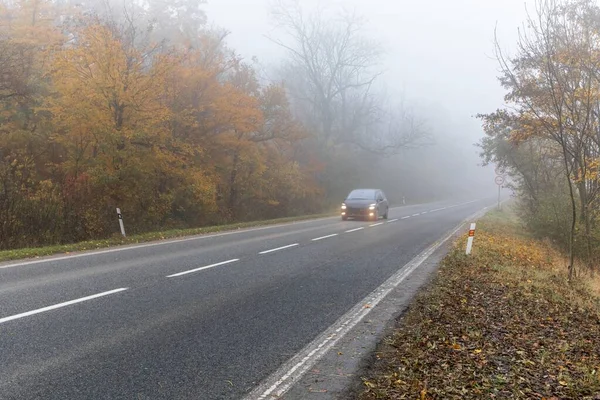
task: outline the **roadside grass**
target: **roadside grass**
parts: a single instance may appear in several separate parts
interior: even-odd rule
[[[151,232],[124,237],[120,235],[106,239],[81,242],[70,244],[57,245],[34,248],[25,248],[0,251],[0,262],[14,260],[34,258],[59,254],[68,254],[73,252],[95,250],[115,246],[137,244],[147,242],[213,233],[256,227],[303,221],[308,220],[334,216],[334,213],[282,218],[276,219],[212,226],[189,229],[181,229],[158,232]]]
[[[528,237],[511,211],[493,211],[478,221],[473,254],[469,257],[464,255],[466,236],[456,242],[453,250],[445,259],[429,288],[417,297],[407,312],[399,320],[393,334],[380,343],[373,362],[363,379],[364,389],[357,397],[361,400],[384,399],[600,399],[600,298],[594,288],[600,287],[600,279],[588,276],[576,278],[572,284],[568,283],[564,258],[549,245]]]

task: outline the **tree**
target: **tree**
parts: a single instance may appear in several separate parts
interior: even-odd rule
[[[527,142],[531,136],[554,143],[559,152],[564,177],[571,205],[571,217],[569,233],[569,277],[573,276],[578,212],[584,225],[588,257],[591,257],[592,243],[591,231],[593,223],[591,209],[597,198],[598,186],[597,162],[599,154],[598,140],[599,122],[597,113],[600,97],[600,88],[598,79],[600,46],[598,8],[593,1],[581,0],[577,1],[539,0],[536,4],[536,14],[528,18],[526,31],[521,34],[518,45],[518,55],[507,60],[496,41],[497,52],[502,70],[501,82],[508,91],[505,100],[511,104],[511,109],[483,116],[489,135],[497,135],[493,128],[501,124],[510,128],[510,141],[517,144]]]
[[[289,58],[284,70],[286,84],[301,114],[318,135],[321,146],[331,147],[352,145],[364,150],[384,154],[394,153],[400,149],[418,143],[423,139],[425,132],[407,109],[386,106],[383,97],[375,91],[376,83],[382,72],[379,67],[382,50],[378,44],[362,36],[363,20],[354,13],[345,12],[340,16],[328,17],[328,10],[319,9],[307,15],[297,2],[281,0],[271,11],[277,24],[289,36],[289,40],[270,39],[286,50]]]
[[[55,240],[51,233],[58,207],[56,201],[56,188],[49,179],[51,171],[46,167],[53,155],[49,143],[48,116],[41,108],[43,96],[47,94],[49,83],[46,78],[48,59],[54,49],[62,43],[63,38],[56,24],[58,13],[51,2],[40,0],[22,1],[0,4],[0,248],[9,248],[20,243],[34,245],[47,240]]]
[[[157,229],[169,223],[168,214],[183,193],[180,188],[190,185],[185,191],[198,204],[209,208],[214,200],[210,189],[212,182],[206,180],[204,172],[193,164],[187,165],[198,153],[198,149],[171,135],[172,112],[168,101],[171,96],[168,81],[179,61],[176,55],[164,51],[162,46],[137,38],[135,29],[123,32],[96,21],[79,31],[76,41],[55,56],[53,79],[56,94],[49,102],[58,133],[54,140],[65,152],[65,159],[60,166],[64,183],[71,182],[72,191],[78,194],[88,192],[90,198],[75,197],[68,208],[76,215],[75,219],[87,221],[86,230],[91,235],[102,235],[110,230],[110,216],[118,205],[128,214],[130,223],[137,230]]]

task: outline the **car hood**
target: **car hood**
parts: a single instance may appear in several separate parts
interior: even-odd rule
[[[375,200],[345,200],[344,203],[345,203],[347,207],[356,208],[365,208],[372,204],[376,204]]]

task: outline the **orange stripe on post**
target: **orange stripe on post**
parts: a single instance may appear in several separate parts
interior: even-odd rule
[[[470,237],[474,237],[475,235],[475,230],[469,230],[469,235]]]

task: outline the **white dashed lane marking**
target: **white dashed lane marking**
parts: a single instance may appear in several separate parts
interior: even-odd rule
[[[289,245],[276,248],[260,252],[258,253],[262,255],[282,250],[287,249],[298,246],[300,244],[298,243],[294,243],[296,244],[291,244]]]
[[[85,297],[53,305],[30,311],[2,318],[0,318],[0,324],[10,321],[26,317],[45,312],[69,306],[75,304],[106,296],[127,290],[129,288],[121,288],[109,291]]]
[[[345,231],[345,233],[350,233],[362,230],[364,229],[364,227],[360,227],[360,228],[353,229]]]
[[[174,274],[167,276],[169,278],[177,277],[185,275],[204,270],[224,265],[232,263],[239,261],[239,259],[234,259],[226,261],[225,261],[209,265],[194,269]]]
[[[312,239],[312,241],[318,241],[329,238],[333,237],[338,236],[337,232],[336,234],[333,234],[317,238]]]

